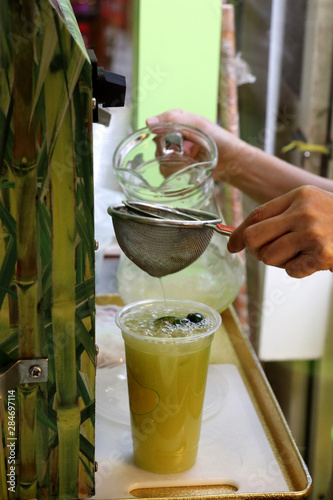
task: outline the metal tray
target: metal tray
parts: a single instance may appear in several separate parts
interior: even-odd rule
[[[122,467],[114,461],[108,475],[103,471],[97,472],[96,479],[97,490],[95,498],[99,500],[119,498],[180,498],[195,499],[199,498],[234,499],[292,499],[306,497],[311,491],[312,480],[297,447],[256,355],[247,339],[242,332],[235,311],[231,307],[222,313],[222,326],[215,336],[212,347],[211,363],[224,367],[233,365],[240,376],[249,400],[253,406],[261,428],[260,433],[265,435],[273,456],[281,471],[287,486],[286,491],[273,491],[240,493],[233,485],[226,481],[221,466],[221,476],[210,480],[205,483],[204,474],[200,475],[201,480],[191,481],[188,476],[180,474],[168,481],[160,481],[158,486],[154,485],[147,475],[147,480],[137,484],[133,483],[133,475],[128,474],[128,495],[119,497],[112,494],[118,473],[116,467]],[[99,432],[103,432],[103,440],[106,439],[107,428],[104,424],[99,427],[97,418],[96,431],[96,458],[98,463],[101,459],[102,470],[105,463],[105,455],[99,453],[98,444],[100,440]],[[117,295],[96,297],[96,304],[114,304],[121,305],[121,301]],[[104,494],[99,496],[101,481]],[[247,438],[243,439],[244,447],[248,446]],[[216,463],[219,463],[220,457],[216,455]],[[239,441],[239,435],[233,438]]]

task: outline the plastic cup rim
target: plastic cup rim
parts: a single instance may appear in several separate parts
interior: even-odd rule
[[[221,315],[213,308],[203,303],[186,299],[162,299],[153,299],[149,300],[143,300],[130,303],[124,306],[116,313],[115,320],[116,324],[121,329],[122,334],[126,334],[133,338],[140,340],[140,341],[162,343],[181,343],[185,344],[190,342],[194,342],[214,334],[221,324],[222,320]],[[211,314],[216,320],[215,325],[208,330],[188,337],[149,337],[141,335],[131,331],[132,330],[122,324],[121,317],[127,312],[135,307],[142,306],[151,306],[158,303],[162,304],[166,303],[167,306],[172,305],[190,305],[198,309],[205,310]]]

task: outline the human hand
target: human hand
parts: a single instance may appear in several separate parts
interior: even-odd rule
[[[156,148],[155,152],[155,156],[159,163],[161,175],[166,178],[178,171],[197,163],[205,164],[211,174],[217,162],[212,159],[216,159],[216,148],[210,139],[200,130],[193,126],[185,125],[178,122],[170,122],[167,124],[161,122],[153,123],[148,119],[150,129],[154,138],[153,139]]]
[[[256,208],[231,235],[228,244],[228,248],[231,253],[239,252],[245,248],[258,260],[268,265],[284,268],[288,275],[297,278],[308,276],[319,270],[328,270],[333,271],[333,194],[312,186],[302,186],[272,200]]]
[[[193,126],[201,130],[212,137],[216,144],[218,151],[218,164],[214,172],[214,178],[220,178],[223,173],[227,174],[228,166],[228,162],[234,169],[234,160],[240,148],[245,146],[245,143],[218,125],[203,117],[197,114],[190,113],[181,109],[173,109],[153,117],[147,118],[146,122],[148,126],[151,126],[160,123],[180,123]]]

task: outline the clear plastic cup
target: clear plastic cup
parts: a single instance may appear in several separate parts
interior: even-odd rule
[[[215,332],[221,324],[221,317],[217,311],[201,303],[185,300],[153,300],[136,302],[123,307],[117,314],[116,321],[121,330],[125,342],[126,360],[134,457],[135,464],[141,468],[156,473],[177,473],[188,469],[196,463],[201,427],[202,414],[211,344]],[[151,332],[151,326],[158,331],[157,335]],[[176,324],[172,324],[173,318],[177,318]],[[192,316],[187,316],[197,314],[196,319]]]

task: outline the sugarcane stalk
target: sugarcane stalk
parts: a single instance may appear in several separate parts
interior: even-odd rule
[[[60,66],[49,75],[45,83],[45,101],[49,103],[47,119],[50,129],[50,136],[54,136],[53,131],[54,124],[59,124],[58,131],[52,151],[51,166],[52,249],[53,266],[52,285],[52,316],[55,362],[57,425],[59,445],[59,498],[76,498],[78,489],[80,414],[77,397],[75,326],[75,293],[76,277],[75,262],[76,240],[76,209],[74,147],[71,99],[68,95],[68,104],[59,123],[57,93],[61,99],[66,92],[64,68]]]
[[[76,281],[75,260],[76,238],[75,223],[75,188],[74,157],[73,152],[68,165],[68,146],[71,142],[72,131],[71,112],[67,109],[58,137],[53,156],[51,181],[52,189],[52,219],[53,241],[53,295],[52,310],[53,332],[55,348],[55,358],[59,444],[59,492],[60,498],[73,498],[77,496],[77,479],[78,475],[80,415],[77,398],[75,327],[75,287]],[[56,167],[60,165],[66,165],[60,176]]]
[[[8,7],[1,3],[0,12],[1,27],[0,56],[0,112],[6,117],[7,123],[0,131],[1,142],[0,147],[0,180],[1,184],[0,195],[0,203],[3,209],[7,209],[15,220],[14,189],[9,189],[10,184],[13,179],[12,173],[5,162],[5,151],[7,144],[10,129],[8,116],[10,108],[10,91],[8,83],[11,79],[11,75],[8,75],[8,61],[10,57],[6,38],[7,32],[9,14]],[[0,498],[5,500],[13,498],[13,494],[7,482],[8,477],[7,474],[10,470],[10,466],[15,466],[9,462],[8,433],[8,426],[7,397],[0,398]],[[11,335],[11,331],[13,327],[17,326],[17,301],[8,293],[2,296],[2,303],[0,306],[0,345]],[[0,264],[2,269],[8,264],[7,255],[11,253],[12,262],[16,262],[16,247],[5,223],[0,222]],[[1,281],[0,286],[7,290],[16,292],[16,284],[7,281],[8,277],[5,283]],[[9,209],[12,204],[12,211]]]
[[[14,329],[17,329],[18,317],[18,310],[16,297],[16,284],[15,277],[14,274],[11,281],[9,284],[8,289],[10,293],[7,294],[7,300],[4,300],[0,309],[0,323],[2,327],[0,327],[0,342],[9,336]],[[11,188],[2,188],[0,191],[0,203],[6,208],[13,218],[16,221],[16,213],[15,190]],[[4,224],[0,222],[0,262],[3,262],[10,243],[10,235],[8,230]],[[8,186],[14,183],[14,177],[12,172],[4,164],[1,176],[1,180],[3,184]]]
[[[36,256],[37,252],[36,243],[36,206],[37,186],[35,132],[34,121],[32,114],[34,50],[34,36],[29,35],[24,38],[19,50],[13,50],[14,83],[13,88],[14,105],[13,110],[14,145],[13,152],[13,168],[15,179],[17,223],[17,267],[16,276],[19,322],[18,328],[19,338],[19,358],[39,357],[36,347],[37,331],[37,267]],[[19,496],[20,500],[35,498],[37,482],[36,471],[36,409],[37,385],[19,385],[19,435],[20,457],[19,480]],[[33,24],[35,11],[35,1],[27,0],[21,4],[18,0],[13,0],[10,4],[11,25],[12,33],[22,38],[22,19]]]
[[[46,118],[49,156],[51,157],[51,171],[50,178],[51,192],[53,276],[52,281],[52,316],[55,362],[56,396],[54,409],[57,413],[58,446],[53,458],[58,457],[58,472],[59,498],[77,498],[78,492],[80,425],[80,412],[77,396],[77,369],[79,364],[76,358],[75,313],[76,306],[75,291],[77,276],[75,265],[76,248],[78,241],[76,230],[76,185],[75,142],[74,129],[82,124],[74,120],[75,112],[73,101],[75,93],[81,92],[76,82],[86,58],[76,50],[74,58],[72,42],[66,30],[56,23],[59,43],[51,64],[52,70],[45,81],[44,89],[48,110]],[[54,482],[55,476],[51,469],[51,477]]]

